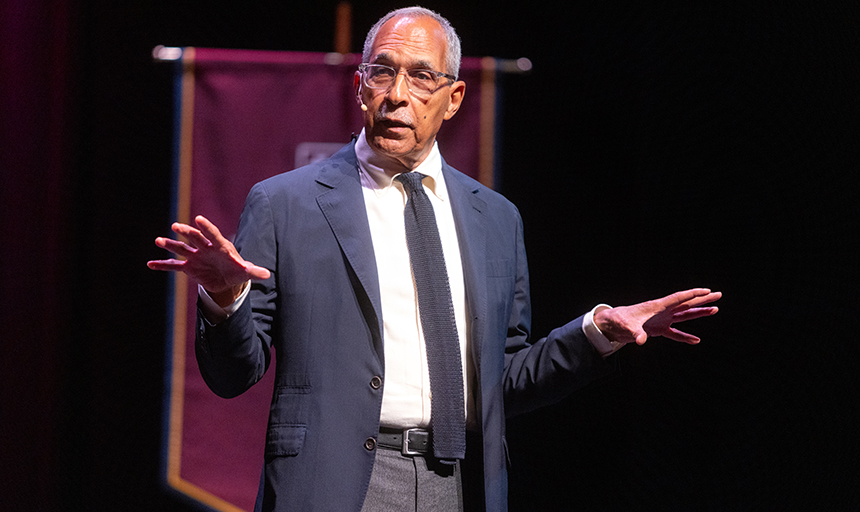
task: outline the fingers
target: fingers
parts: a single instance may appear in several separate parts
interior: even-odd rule
[[[177,234],[183,237],[187,240],[187,245],[185,248],[163,241],[172,239],[162,238],[156,239],[156,244],[160,247],[171,250],[176,249],[185,249],[187,252],[187,247],[198,249],[212,246],[214,241],[222,246],[222,241],[227,242],[216,226],[202,215],[198,215],[195,219],[197,228],[178,222],[172,224],[171,229]]]
[[[700,338],[694,335],[684,332],[672,327],[668,327],[666,330],[658,334],[654,333],[655,337],[657,335],[679,342],[690,344],[698,344],[701,340]],[[649,336],[644,330],[634,337],[636,344],[641,345],[645,344],[649,337]]]
[[[712,292],[708,289],[700,288],[675,293],[661,299],[652,302],[663,308],[664,310],[668,310],[675,314],[713,302],[721,298],[722,292]]]
[[[672,319],[672,323],[676,323],[714,315],[720,310],[716,307],[707,307],[705,308],[690,308],[673,314]]]
[[[707,295],[697,296],[685,302],[684,305],[688,308],[692,308],[700,306],[714,302],[722,297],[722,292],[709,292]]]
[[[208,238],[209,240],[220,241],[224,238],[217,227],[210,221],[202,215],[195,216],[195,223],[198,227],[204,236]]]
[[[184,260],[172,259],[168,259],[166,260],[153,260],[147,262],[147,267],[153,270],[164,271],[182,271],[184,266],[186,262]]]
[[[697,344],[701,341],[699,337],[689,334],[674,328],[670,327],[667,331],[662,334],[663,337],[679,342],[690,344]]]
[[[197,251],[197,249],[177,240],[163,237],[160,237],[155,240],[157,246],[180,256],[187,257]]]
[[[198,248],[208,247],[212,245],[211,241],[203,235],[200,230],[185,224],[176,222],[170,228],[176,233],[184,237],[192,247]]]
[[[677,292],[656,300],[666,309],[673,309],[697,298],[707,296],[711,293],[711,290],[706,288],[696,288]]]

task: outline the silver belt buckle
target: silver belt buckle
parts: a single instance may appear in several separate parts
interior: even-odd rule
[[[412,450],[409,447],[409,434],[416,431],[420,431],[423,429],[415,428],[411,428],[403,431],[402,438],[401,454],[405,456],[416,455],[422,454],[420,451]]]

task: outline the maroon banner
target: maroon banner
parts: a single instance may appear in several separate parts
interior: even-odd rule
[[[362,113],[356,101],[353,80],[361,55],[185,48],[183,52],[177,85],[177,168],[176,221],[188,223],[195,215],[202,214],[219,226],[225,236],[232,240],[247,192],[258,181],[331,155],[362,129]],[[273,385],[273,371],[241,397],[227,400],[215,396],[204,384],[193,353],[197,288],[182,273],[174,278],[171,312],[173,326],[168,341],[168,355],[165,436],[165,476],[168,486],[217,511],[252,511],[262,466],[266,424]],[[438,137],[440,151],[448,163],[492,187],[495,119],[495,59],[464,58],[459,77],[467,83],[465,101],[456,116],[444,125]]]

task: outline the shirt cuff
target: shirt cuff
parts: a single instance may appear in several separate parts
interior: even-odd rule
[[[618,342],[609,340],[600,330],[596,325],[593,318],[595,313],[604,309],[611,309],[611,306],[604,304],[599,304],[584,316],[582,324],[582,330],[589,341],[602,356],[606,357],[612,354],[625,344]]]
[[[224,321],[232,315],[242,304],[248,295],[251,287],[246,282],[242,292],[238,298],[231,304],[225,307],[219,306],[202,286],[198,284],[198,293],[201,303],[201,310],[204,316],[209,323],[214,325]]]

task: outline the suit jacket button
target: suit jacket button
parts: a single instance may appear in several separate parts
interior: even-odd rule
[[[374,376],[370,381],[370,385],[373,389],[377,390],[381,388],[382,383],[382,379],[378,376]]]
[[[377,443],[375,439],[371,437],[366,439],[364,443],[364,447],[369,451],[371,451],[375,449]]]

